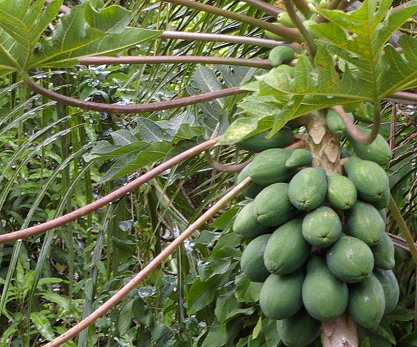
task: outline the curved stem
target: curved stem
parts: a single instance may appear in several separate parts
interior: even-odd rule
[[[52,341],[43,346],[46,347],[55,347],[59,346],[77,335],[92,324],[98,319],[105,315],[111,308],[122,301],[123,298],[127,295],[158,266],[181,245],[181,243],[189,237],[222,209],[226,203],[232,199],[251,183],[251,179],[247,178],[226,194],[216,203],[193,223],[147,265],[133,278],[114,295],[104,303],[96,310],[87,317],[74,326],[66,332]]]
[[[312,12],[308,6],[307,2],[303,0],[293,0],[293,2],[296,8],[307,18],[309,18],[312,14]]]
[[[75,220],[96,210],[104,206],[109,203],[119,199],[139,186],[160,174],[175,165],[204,151],[213,146],[221,138],[217,137],[204,142],[189,149],[159,165],[126,185],[95,201],[79,209],[73,211],[56,219],[21,230],[0,235],[0,244],[26,238],[31,236],[36,235],[61,226],[71,221]]]
[[[113,104],[109,104],[87,101],[82,101],[82,100],[60,94],[42,87],[38,84],[31,80],[30,76],[23,76],[24,82],[35,92],[39,94],[61,103],[90,110],[113,113],[115,112],[124,114],[129,113],[151,112],[161,110],[176,108],[195,104],[245,92],[238,87],[227,88],[213,92],[207,93],[160,102],[129,105]]]
[[[205,157],[209,165],[216,170],[220,172],[233,173],[239,172],[249,164],[252,160],[253,159],[250,159],[244,162],[237,164],[222,164],[216,161],[211,155],[208,149],[205,152]]]
[[[298,16],[296,12],[292,1],[290,0],[284,0],[284,4],[286,8],[288,14],[292,21],[295,25],[301,34],[304,38],[307,44],[309,53],[311,58],[313,59],[316,53],[316,45],[313,38],[302,22]]]
[[[254,45],[264,47],[272,48],[276,46],[282,45],[282,43],[278,41],[267,39],[252,37],[240,36],[221,34],[196,33],[194,32],[168,31],[163,31],[163,33],[159,37],[163,39],[176,39],[192,41],[197,41],[226,42],[230,43],[245,44]]]
[[[292,28],[288,28],[282,25],[265,22],[261,20],[248,16],[240,14],[213,6],[200,3],[194,1],[186,0],[163,0],[173,4],[180,5],[221,16],[252,25],[252,26],[261,28],[285,37],[292,41],[299,42],[301,38],[298,31]]]
[[[263,1],[259,0],[243,0],[244,2],[255,6],[272,16],[275,17],[277,17],[282,11],[282,10],[278,8]]]
[[[254,67],[269,69],[273,67],[272,66],[268,59],[249,59],[241,58],[219,57],[197,56],[122,56],[118,57],[104,56],[93,56],[91,57],[86,57],[78,59],[80,64],[89,65],[112,64],[163,64],[194,63],[216,64],[225,65],[234,65]]]

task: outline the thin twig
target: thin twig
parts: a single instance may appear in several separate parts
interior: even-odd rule
[[[182,242],[192,235],[197,230],[203,226],[207,221],[213,217],[231,200],[251,183],[251,179],[247,178],[227,193],[216,203],[193,223],[147,265],[133,278],[114,295],[88,316],[66,332],[44,346],[45,347],[56,347],[61,345],[77,335],[107,313],[111,309],[120,302],[143,280],[183,243]]]
[[[213,158],[210,153],[208,149],[205,152],[205,157],[207,161],[207,162],[211,167],[220,172],[230,173],[234,173],[239,172],[249,164],[252,160],[253,159],[250,159],[244,162],[236,164],[224,164],[220,163]]]
[[[131,113],[150,112],[175,108],[191,105],[220,98],[245,92],[238,87],[227,88],[212,92],[165,101],[152,103],[136,104],[131,105],[115,104],[108,104],[82,100],[60,94],[45,88],[36,83],[28,76],[23,76],[24,82],[35,92],[39,94],[61,103],[72,106],[79,107],[83,109],[113,113],[120,113],[124,114]]]
[[[118,57],[104,56],[94,56],[88,57],[80,58],[79,63],[85,65],[117,64],[169,64],[200,63],[209,64],[232,65],[246,66],[269,69],[273,67],[268,59],[252,59],[242,58],[220,57],[196,56],[122,56]]]
[[[282,10],[274,6],[264,2],[265,1],[257,0],[243,0],[244,2],[255,6],[272,16],[275,17],[277,17],[282,11]]]
[[[396,103],[407,104],[417,104],[417,94],[409,92],[397,92],[388,97],[389,100],[392,100],[396,102]]]
[[[204,151],[213,146],[220,138],[218,137],[204,142],[187,150],[159,165],[126,185],[95,201],[79,209],[73,211],[56,219],[21,230],[0,235],[0,244],[26,238],[31,236],[36,235],[61,226],[71,221],[75,220],[96,210],[108,204],[109,203],[119,199],[139,186],[160,174],[175,165]]]

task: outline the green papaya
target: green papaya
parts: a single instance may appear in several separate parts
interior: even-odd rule
[[[354,116],[355,120],[365,123],[370,124],[372,124],[374,120],[374,105],[368,102],[366,103],[362,103],[358,109],[354,111]]]
[[[382,201],[386,198],[386,191],[389,190],[389,182],[388,177],[383,168],[376,163],[371,161],[361,159],[357,157],[350,157],[345,161],[344,167],[348,177],[354,184],[357,190],[358,197],[366,202],[375,203]]]
[[[342,235],[342,225],[339,217],[335,211],[329,207],[325,206],[321,206],[305,215],[302,224],[302,233],[304,238],[310,245],[322,248],[328,247],[335,243]]]
[[[347,212],[347,223],[349,234],[359,239],[360,239],[370,246],[377,244],[383,235],[385,230],[385,223],[382,217],[376,208],[372,205],[358,200],[354,206]]]
[[[250,202],[241,209],[236,216],[232,228],[237,235],[243,239],[252,239],[260,235],[270,233],[272,229],[258,222],[255,211],[253,202]]]
[[[327,195],[330,205],[336,208],[344,210],[350,209],[356,203],[357,199],[357,191],[355,185],[345,176],[339,174],[334,172],[327,175],[327,180],[328,184]]]
[[[338,136],[346,136],[347,132],[347,129],[345,124],[340,116],[335,110],[331,109],[329,109],[326,115],[326,123],[329,130],[334,134]],[[353,121],[354,119],[352,114],[348,112],[348,117]]]
[[[384,292],[386,305],[384,314],[388,313],[394,310],[394,309],[398,303],[399,299],[399,286],[396,278],[392,270],[374,269],[374,274],[381,284]]]
[[[263,188],[262,186],[255,184],[257,183],[252,182],[249,186],[242,191],[242,195],[248,198],[254,199],[257,195]],[[238,175],[237,178],[237,184],[238,184],[248,177],[250,177],[250,167],[251,163],[248,164],[248,165],[244,167]]]
[[[280,41],[284,42],[289,40],[288,39],[282,36],[267,30],[264,31],[266,38],[273,40]]]
[[[302,287],[302,299],[307,312],[314,318],[322,321],[334,319],[342,315],[347,308],[349,296],[347,284],[339,280],[329,271],[323,258],[315,256],[307,263],[307,274]]]
[[[288,183],[276,183],[270,185],[262,190],[253,201],[254,208],[256,217],[258,222],[266,226],[279,226],[291,219],[296,213],[296,211],[289,200],[288,193]]]
[[[277,46],[272,49],[269,53],[268,58],[272,66],[275,67],[282,65],[283,63],[287,63],[294,59],[295,58],[295,54],[294,50],[290,47],[282,45],[283,46]]]
[[[310,250],[310,245],[305,240],[302,235],[302,218],[295,218],[277,228],[269,239],[264,252],[264,263],[269,272],[279,275],[286,275],[302,267],[308,258]]]
[[[286,167],[291,169],[293,168],[297,168],[311,164],[313,157],[310,151],[307,150],[302,148],[300,148],[294,150],[291,155],[288,159],[285,164]]]
[[[386,165],[391,160],[392,156],[392,152],[388,143],[382,135],[378,134],[374,141],[370,144],[366,144],[359,142],[352,138],[350,138],[354,151],[358,157],[364,160],[369,160],[374,162],[382,166]],[[369,135],[372,130],[360,128],[360,131],[365,135]]]
[[[270,234],[266,234],[257,237],[248,243],[242,254],[240,263],[243,274],[250,280],[254,282],[264,282],[270,274],[266,268],[264,264],[263,254],[267,243],[271,235]]]
[[[395,264],[395,250],[393,242],[387,233],[383,233],[383,234],[379,242],[375,246],[371,247],[371,249],[374,255],[375,267],[384,269],[389,270],[394,268]]]
[[[293,317],[277,321],[277,326],[278,334],[281,340],[286,346],[293,347],[299,347],[308,345],[314,341],[320,334],[320,322],[312,317],[303,309],[302,309],[293,316]]]
[[[377,201],[372,203],[372,204],[375,208],[379,210],[387,208],[389,205],[390,200],[391,196],[391,192],[389,188],[387,187],[383,194],[383,196]]]
[[[344,236],[339,240],[328,250],[326,258],[328,267],[332,274],[339,279],[347,283],[356,283],[368,277],[372,272],[374,265],[374,260],[372,251],[366,243],[354,237]]]
[[[267,186],[274,183],[283,182],[287,181],[294,175],[295,171],[294,169],[289,169],[284,165],[293,152],[287,149],[275,148],[268,149],[261,152],[252,160],[250,167],[250,176],[255,183],[262,186]]]
[[[301,293],[304,277],[304,271],[297,271],[297,272],[284,276],[272,274],[268,277],[262,286],[259,297],[259,304],[262,311],[266,317],[279,320],[289,318],[299,311],[302,306]]]
[[[251,152],[259,152],[263,151],[267,149],[276,148],[286,147],[294,142],[294,135],[292,130],[290,127],[284,126],[283,128],[271,137],[269,137],[270,130],[265,131],[252,136],[245,139],[235,144],[238,148],[247,150]]]
[[[325,172],[323,168],[319,167],[312,168],[312,166],[301,170],[290,180],[288,194],[291,202],[298,210],[309,211],[314,209],[321,205],[326,196],[327,190],[327,181]]]
[[[351,285],[349,289],[350,294],[349,301],[349,313],[352,319],[358,324],[367,329],[375,329],[380,323],[384,314],[386,303],[383,288],[379,281],[374,274],[372,274],[362,281]]]
[[[295,28],[296,27],[289,15],[288,12],[282,12],[278,14],[277,18],[277,22],[287,27]]]

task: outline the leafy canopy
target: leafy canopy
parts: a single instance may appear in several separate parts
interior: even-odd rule
[[[394,33],[417,11],[417,4],[394,10],[391,7],[393,0],[366,0],[357,10],[350,12],[323,9],[319,12],[327,19],[328,23],[314,24],[311,29],[318,47],[316,56],[312,59],[305,54],[299,56],[296,66],[281,65],[244,87],[255,93],[246,98],[240,106],[248,115],[236,120],[229,128],[222,141],[224,143],[235,143],[254,131],[258,132],[272,128],[272,133],[275,133],[290,120],[311,112],[337,105],[355,104],[368,101],[376,103],[398,91],[417,86],[417,39],[405,35],[400,38],[398,50],[388,42]]]

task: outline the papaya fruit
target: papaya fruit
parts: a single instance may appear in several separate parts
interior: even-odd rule
[[[357,193],[356,188],[352,181],[348,178],[335,172],[334,172],[327,175],[328,188],[327,191],[327,198],[331,206],[339,209],[346,210],[351,208],[356,203],[357,199]]]
[[[329,109],[326,115],[326,124],[328,128],[333,134],[341,137],[342,136],[346,136],[347,132],[347,128],[339,114],[334,110],[333,109]],[[354,119],[352,114],[348,113],[349,118],[353,121]]]
[[[282,12],[278,14],[277,18],[277,22],[287,27],[295,28],[296,27],[289,15],[288,12]]]
[[[288,195],[288,183],[276,183],[270,185],[262,190],[253,201],[254,211],[258,222],[266,226],[279,226],[291,219],[297,213],[290,201]]]
[[[387,187],[383,194],[383,196],[377,201],[372,203],[372,204],[375,208],[379,210],[387,208],[389,205],[391,194],[390,189]]]
[[[389,182],[387,174],[381,166],[374,162],[366,160],[363,160],[357,157],[349,157],[343,166],[349,179],[353,182],[357,190],[358,197],[366,202],[375,203],[382,201],[386,198],[386,191],[389,190]]]
[[[304,238],[310,245],[322,248],[328,247],[335,243],[342,235],[342,225],[339,217],[335,211],[329,207],[325,206],[322,206],[306,214],[302,223],[302,233]]]
[[[336,278],[329,270],[324,259],[314,255],[307,264],[307,273],[302,288],[302,299],[307,312],[314,318],[321,321],[335,319],[344,313],[348,304],[349,296],[347,284]]]
[[[296,168],[297,168],[311,164],[313,157],[310,151],[307,150],[302,148],[300,148],[294,150],[291,155],[288,159],[285,164],[286,167],[291,169]]]
[[[332,274],[339,279],[347,283],[356,283],[368,277],[372,272],[374,265],[373,253],[367,244],[357,238],[348,236],[344,236],[339,240],[328,250],[326,258],[328,267]]]
[[[290,47],[286,46],[282,45],[284,46],[277,46],[272,49],[269,53],[268,58],[272,66],[275,67],[279,66],[285,63],[289,62],[295,58],[295,54],[294,50]]]
[[[265,234],[257,237],[248,243],[242,254],[240,263],[241,269],[244,275],[250,280],[254,282],[264,282],[270,274],[266,268],[264,264],[263,255],[266,245],[271,235],[269,234]]]
[[[238,148],[247,150],[255,153],[263,151],[267,149],[276,148],[286,147],[294,142],[294,135],[292,130],[290,127],[284,126],[283,128],[271,137],[269,137],[270,130],[262,132],[247,138],[235,144]]]
[[[398,303],[399,299],[399,286],[396,278],[392,270],[374,269],[374,274],[381,284],[384,292],[385,298],[385,302],[386,304],[384,314],[388,313],[394,310],[394,309]]]
[[[270,233],[273,229],[266,226],[258,222],[255,211],[253,202],[249,202],[237,214],[233,224],[232,228],[237,235],[243,239],[252,239],[260,235]]]
[[[309,167],[310,168],[305,168],[298,172],[290,181],[289,186],[288,194],[291,202],[298,210],[309,211],[314,209],[321,205],[326,196],[327,190],[327,178],[324,169],[320,167],[313,168]]]
[[[301,293],[304,277],[304,271],[297,271],[297,272],[284,276],[272,274],[267,278],[262,286],[259,297],[259,304],[262,311],[266,317],[273,319],[282,319],[289,318],[299,311],[302,306]]]
[[[383,288],[381,284],[374,274],[371,274],[370,276],[360,282],[351,285],[349,289],[350,294],[349,299],[349,306],[348,310],[351,317],[356,323],[367,329],[375,329],[380,323],[384,314],[386,303]]]
[[[387,233],[383,233],[383,234],[379,242],[375,246],[371,247],[374,257],[375,267],[384,269],[389,270],[393,269],[395,265],[395,250],[393,242]]]
[[[355,110],[353,114],[355,119],[356,120],[363,123],[372,124],[374,120],[374,105],[368,102],[366,103],[362,103],[359,108]]]
[[[283,36],[280,35],[267,30],[264,31],[266,38],[273,40],[279,41],[283,41],[284,42],[289,40]]]
[[[347,212],[347,223],[349,234],[359,239],[360,239],[370,246],[377,244],[383,235],[385,230],[385,223],[382,217],[376,208],[372,205],[358,200],[354,206]]]
[[[289,169],[284,165],[293,152],[287,149],[275,148],[271,148],[261,152],[252,160],[250,167],[250,176],[255,183],[262,186],[267,186],[274,183],[285,182],[289,180],[294,175],[295,171],[294,169]]]
[[[264,263],[269,272],[279,275],[285,275],[293,272],[303,266],[309,256],[310,246],[305,240],[302,235],[302,218],[295,218],[284,224],[276,229],[268,241],[263,255],[264,257]]]
[[[309,315],[305,310],[306,309],[302,309],[293,316],[289,318],[277,321],[277,328],[278,334],[281,340],[286,346],[293,347],[299,347],[308,345],[314,341],[320,334],[320,322]]]
[[[243,190],[241,194],[246,197],[249,198],[254,199],[259,192],[263,189],[263,187],[252,182],[248,187]],[[250,167],[251,163],[248,164],[248,165],[243,168],[240,172],[237,177],[237,184],[238,184],[248,177],[250,177]]]

